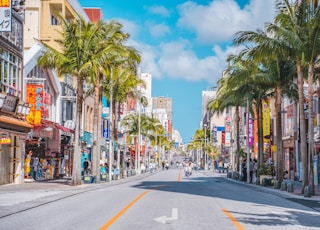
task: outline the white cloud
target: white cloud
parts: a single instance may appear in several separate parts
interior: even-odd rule
[[[214,75],[221,77],[221,73],[217,73],[221,67],[222,60],[219,60],[219,57],[211,56],[201,59],[199,59],[193,50],[190,44],[187,40],[179,40],[179,41],[161,44],[161,56],[159,59],[159,67],[165,76],[172,78],[184,79],[188,81],[194,81],[205,80],[209,82],[214,82]]]
[[[178,21],[178,26],[182,27],[195,32],[199,41],[205,43],[209,43],[229,41],[231,40],[235,32],[243,30],[255,30],[258,28],[263,28],[265,23],[273,20],[275,10],[274,6],[275,2],[271,1],[251,0],[242,10],[235,0],[214,0],[208,5],[201,5],[190,1],[183,4],[178,7],[181,17]]]
[[[154,25],[150,26],[150,32],[153,37],[162,37],[169,33],[170,33],[170,27],[164,24],[156,24],[158,25]]]
[[[131,39],[131,40],[128,41],[128,45],[133,47],[139,51],[142,57],[141,64],[142,68],[142,72],[146,72],[152,74],[153,77],[157,78],[161,78],[162,74],[157,64],[157,59],[159,55],[158,50],[153,46],[143,43],[141,43]]]
[[[139,35],[138,34],[140,31],[140,26],[133,22],[125,19],[119,18],[117,19],[113,19],[116,21],[120,22],[123,26],[123,31],[126,33],[130,34],[131,38],[133,36]]]
[[[164,7],[162,6],[154,6],[150,7],[146,7],[146,9],[150,11],[153,14],[159,15],[163,17],[169,17],[170,15],[170,11]]]
[[[181,15],[178,25],[185,28],[195,33],[198,40],[212,47],[211,49],[212,53],[205,57],[201,57],[196,52],[193,46],[193,41],[188,41],[187,38],[176,40],[172,40],[168,42],[163,42],[159,45],[154,46],[136,41],[130,39],[130,44],[142,53],[142,72],[147,72],[156,78],[168,77],[175,79],[183,79],[187,81],[199,81],[204,80],[211,84],[215,85],[217,80],[221,78],[223,70],[227,68],[227,57],[232,54],[236,54],[240,48],[230,46],[224,47],[223,42],[230,42],[235,32],[242,30],[255,30],[259,27],[262,28],[265,22],[270,22],[274,15],[274,1],[250,0],[252,1],[241,10],[234,0],[214,0],[208,5],[201,5],[191,2],[187,2],[179,7]],[[149,21],[145,23],[146,28],[153,28],[151,35],[158,36],[170,33],[170,29],[174,33],[174,28],[169,28],[164,24]],[[122,20],[125,30],[134,35],[139,31],[140,27],[128,21]]]

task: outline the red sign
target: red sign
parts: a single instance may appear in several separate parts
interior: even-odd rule
[[[40,125],[41,123],[42,113],[44,98],[44,89],[43,85],[35,84],[27,84],[27,102],[32,105],[29,115],[26,116],[26,119],[28,123],[35,125]]]
[[[222,144],[225,144],[225,131],[222,131],[221,134],[221,140]]]
[[[48,105],[52,105],[51,96],[51,95],[45,92],[44,93],[44,101],[43,99],[44,104]]]

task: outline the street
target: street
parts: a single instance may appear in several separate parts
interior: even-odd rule
[[[0,204],[0,229],[10,230],[15,229],[75,229],[79,230],[104,229],[181,229],[185,230],[206,229],[230,230],[235,229],[258,230],[269,229],[320,229],[320,213],[316,210],[295,202],[291,199],[275,195],[258,186],[250,186],[229,180],[223,175],[202,171],[194,171],[190,177],[185,176],[183,170],[174,167],[167,170],[130,178],[114,184],[110,183],[93,184],[79,190],[72,188],[63,189],[41,190],[45,192],[49,192],[46,196],[42,196],[22,202],[4,204]],[[39,195],[35,192],[31,191],[29,195]]]

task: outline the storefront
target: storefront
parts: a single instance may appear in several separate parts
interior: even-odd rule
[[[296,165],[294,150],[294,141],[292,137],[289,138],[283,141],[284,157],[284,178],[293,180],[295,179]]]
[[[33,126],[24,121],[24,117],[22,113],[18,113],[19,102],[19,98],[9,95],[0,94],[1,95],[0,106],[0,184],[17,183],[23,183],[24,159],[24,142]]]
[[[26,161],[30,161],[30,168],[29,173],[24,176],[27,178],[31,178],[35,180],[47,180],[51,179],[60,178],[64,176],[71,176],[71,171],[72,165],[71,158],[73,150],[71,143],[72,133],[73,131],[54,122],[46,120],[42,120],[40,126],[35,127],[32,131],[32,138],[26,140]],[[59,136],[61,132],[63,135]]]

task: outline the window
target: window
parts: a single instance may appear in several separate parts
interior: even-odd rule
[[[21,77],[21,65],[22,61],[21,58],[15,56],[11,53],[7,51],[3,51],[0,55],[0,85],[1,87],[0,91],[11,95],[20,96],[19,84],[19,80]]]
[[[51,25],[58,25],[58,22],[57,18],[53,15],[51,15]]]

